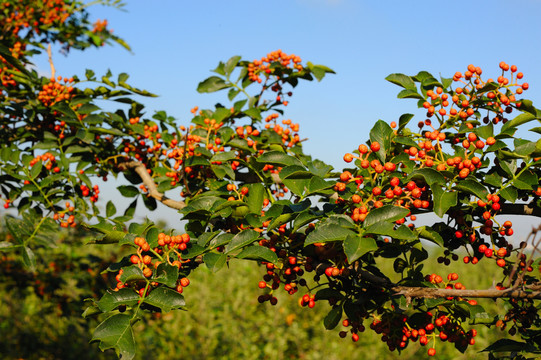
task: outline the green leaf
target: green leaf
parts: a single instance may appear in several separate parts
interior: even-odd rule
[[[169,287],[174,287],[178,278],[179,271],[178,267],[170,265],[167,263],[161,263],[156,270],[154,276],[152,280],[156,282],[161,283]]]
[[[230,151],[226,152],[220,152],[216,154],[212,157],[210,161],[212,162],[216,162],[218,161],[223,162],[235,159],[237,156],[235,151]]]
[[[143,274],[142,270],[137,266],[135,265],[131,265],[133,266],[124,267],[122,268],[123,272],[120,277],[120,281],[124,283],[129,283],[135,281],[145,280],[146,279]]]
[[[226,75],[230,75],[237,65],[241,58],[241,56],[233,56],[226,62],[224,67],[224,71]]]
[[[416,89],[415,90],[411,89],[404,89],[397,94],[397,98],[401,99],[406,98],[411,98],[420,99],[424,100],[424,97],[418,93]]]
[[[106,217],[108,217],[108,218],[116,214],[116,208],[112,201],[110,200],[109,200],[106,205]]]
[[[42,168],[42,161],[39,161],[31,168],[30,173],[30,177],[31,179],[35,179],[40,173]]]
[[[416,229],[419,233],[419,237],[426,239],[442,247],[444,246],[444,241],[440,234],[436,231],[431,228],[426,226],[423,226]]]
[[[402,114],[399,119],[398,130],[399,133],[403,130],[414,116],[413,114],[405,113],[407,114]]]
[[[24,266],[30,270],[31,272],[35,272],[36,268],[36,261],[34,252],[27,246],[24,246],[23,253],[23,260]]]
[[[252,213],[259,214],[261,211],[265,194],[265,189],[263,185],[259,183],[255,183],[250,186],[248,195],[246,200],[248,207]]]
[[[226,254],[210,253],[206,253],[203,257],[203,261],[209,270],[210,270],[215,273],[216,272],[220,270],[225,265],[227,257]]]
[[[212,249],[216,248],[217,247],[222,246],[230,242],[234,235],[230,233],[223,233],[219,235],[212,239],[208,247]]]
[[[402,273],[404,270],[408,265],[406,261],[404,259],[400,258],[396,258],[393,264],[393,270],[397,273]]]
[[[403,74],[398,73],[394,73],[389,75],[384,79],[394,84],[402,87],[406,89],[415,90],[416,90],[416,86],[412,78]]]
[[[197,90],[200,93],[210,93],[218,91],[225,88],[229,87],[229,85],[221,78],[217,76],[212,76],[199,83]]]
[[[500,190],[499,194],[505,199],[511,202],[511,203],[515,203],[515,202],[518,197],[518,192],[516,188],[509,186],[507,186],[507,187]]]
[[[314,220],[319,218],[319,216],[311,214],[309,211],[305,211],[301,213],[300,213],[295,219],[291,233],[295,233],[297,231],[303,226],[313,221]]]
[[[532,190],[532,189],[537,187],[539,180],[538,181],[538,176],[534,173],[528,170],[526,170],[517,178],[513,181],[513,186],[519,189],[524,190]]]
[[[174,309],[180,308],[185,305],[185,301],[183,295],[182,295],[176,291],[166,287],[162,286],[151,291],[149,295],[144,299],[144,303],[148,304],[155,307],[160,308],[164,312],[168,312]]]
[[[501,131],[502,132],[510,128],[515,128],[523,124],[531,121],[537,118],[536,116],[530,113],[521,113],[513,119],[502,126]]]
[[[343,244],[344,252],[347,257],[348,262],[351,264],[354,262],[366,253],[378,249],[376,242],[372,237],[364,237],[357,235],[351,235],[346,237]]]
[[[324,180],[322,177],[316,176],[312,176],[308,185],[308,191],[310,195],[319,192],[329,189],[333,187],[335,183],[328,181]]]
[[[486,139],[493,136],[494,134],[494,128],[492,123],[488,123],[490,124],[474,129],[474,133],[478,135],[480,137],[484,139]]]
[[[411,210],[404,208],[392,205],[386,205],[384,206],[373,210],[369,212],[365,219],[364,224],[367,227],[373,224],[384,221],[393,222],[401,219],[408,215]]]
[[[499,162],[500,168],[506,172],[509,177],[513,178],[517,169],[517,164],[516,160],[508,161],[500,160]]]
[[[451,207],[456,206],[458,198],[458,192],[451,192],[445,191],[439,186],[436,185],[431,187],[433,192],[433,202],[434,200],[433,209],[435,214],[441,218]]]
[[[412,172],[408,179],[408,180],[413,179],[421,178],[425,180],[425,181],[431,188],[433,184],[445,184],[446,182],[445,178],[440,172],[435,170],[431,168],[421,168],[423,169],[418,169]]]
[[[488,194],[488,190],[481,184],[475,181],[471,180],[462,180],[457,183],[453,189],[460,190],[474,195],[478,198],[484,200]]]
[[[272,263],[276,263],[278,260],[276,253],[272,251],[268,248],[263,246],[257,245],[253,245],[255,246],[250,246],[243,249],[236,257],[240,259],[248,259],[262,261],[266,261]]]
[[[130,198],[139,195],[139,191],[135,186],[129,185],[121,185],[117,187],[117,188],[121,194],[125,197],[129,197]]]
[[[316,227],[316,229],[309,233],[305,241],[304,247],[316,243],[324,243],[334,241],[341,241],[345,240],[348,236],[352,236],[356,235],[353,231],[345,227],[339,226],[335,223],[331,221],[327,221],[322,224]]]
[[[258,119],[256,120],[260,120],[262,119],[261,112],[258,108],[250,108],[242,112],[246,115],[251,118]]]
[[[246,246],[256,241],[260,234],[256,231],[251,229],[246,229],[235,235],[231,240],[226,246],[224,251],[226,255],[227,254],[231,253],[231,252]]]
[[[258,163],[271,164],[276,164],[285,166],[294,165],[302,166],[303,165],[301,161],[294,157],[286,154],[280,151],[268,151],[263,154],[257,158]]]
[[[413,233],[409,227],[405,226],[401,226],[394,230],[394,224],[390,222],[386,221],[381,221],[373,224],[365,228],[365,234],[374,234],[379,235],[388,236],[394,239],[407,240],[414,240],[418,237]]]
[[[128,288],[123,288],[117,291],[107,291],[97,303],[97,305],[102,312],[108,312],[113,310],[117,308],[118,306],[123,305],[131,306],[137,304],[140,298],[139,294],[132,289]]]
[[[124,314],[117,314],[110,317],[97,326],[92,337],[91,341],[101,341],[99,346],[102,351],[112,348],[114,348],[118,356],[122,358],[122,360],[130,360],[134,358],[136,350],[134,336],[131,326],[131,316]]]
[[[502,178],[498,173],[494,172],[495,173],[489,174],[485,177],[484,181],[486,184],[494,186],[499,188],[500,187],[502,186]]]
[[[391,146],[391,140],[394,134],[392,128],[385,122],[379,119],[370,131],[370,139],[371,143],[378,142],[381,148],[377,152],[377,156],[381,162],[385,162],[387,153]]]
[[[331,330],[335,328],[339,323],[342,317],[343,310],[342,306],[337,306],[333,308],[332,308],[330,312],[328,313],[324,319],[324,325],[327,330]]]

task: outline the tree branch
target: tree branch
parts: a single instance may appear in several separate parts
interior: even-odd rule
[[[496,289],[472,290],[465,290],[419,287],[400,286],[395,284],[387,279],[377,276],[363,269],[358,269],[357,271],[361,278],[375,285],[380,286],[389,290],[395,295],[402,295],[408,298],[431,298],[454,297],[481,298],[505,298],[528,299],[541,299],[541,292],[537,283],[523,288],[533,290],[529,292],[523,289],[512,288],[501,290]]]
[[[165,195],[158,191],[157,187],[151,176],[149,175],[145,166],[143,163],[136,161],[131,161],[118,164],[120,171],[133,170],[137,173],[148,190],[148,194],[152,197],[158,201],[171,208],[177,209],[179,210],[183,209],[186,205],[183,201],[178,201],[167,198]]]

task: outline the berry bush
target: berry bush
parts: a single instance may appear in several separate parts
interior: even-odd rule
[[[4,208],[16,208],[23,217],[6,217],[7,234],[0,248],[28,272],[41,272],[39,250],[51,246],[47,236],[56,227],[77,228],[94,236],[84,247],[114,244],[128,252],[123,258],[108,265],[105,273],[115,280],[84,310],[83,317],[99,320],[91,338],[103,350],[113,348],[122,359],[134,358],[136,335],[132,328],[144,317],[184,308],[192,273],[203,266],[217,273],[234,258],[258,263],[262,269],[259,302],[277,305],[277,291],[298,297],[301,308],[328,307],[323,323],[326,329],[340,328],[338,336],[362,343],[363,331],[375,331],[391,352],[424,345],[428,356],[437,355],[438,342],[450,342],[462,353],[475,342],[479,326],[505,329],[510,336],[485,348],[493,356],[540,352],[541,334],[538,310],[541,291],[537,230],[519,245],[508,240],[515,230],[505,215],[541,216],[540,195],[541,142],[518,138],[517,130],[541,119],[541,112],[523,96],[529,87],[518,67],[501,62],[491,78],[473,64],[449,78],[437,78],[424,70],[415,75],[391,74],[385,79],[401,88],[397,98],[415,99],[426,116],[414,121],[414,114],[405,114],[393,122],[376,121],[365,144],[352,144],[353,151],[342,156],[347,168],[339,171],[303,152],[300,126],[284,114],[296,86],[302,81],[321,80],[333,70],[278,50],[251,62],[236,55],[216,66],[214,75],[198,84],[199,93],[226,92],[229,103],[206,109],[193,108],[190,124],[181,124],[162,110],[149,117],[137,97],[154,95],[128,84],[128,73],[98,75],[87,69],[84,78],[56,73],[50,44],[60,44],[64,52],[113,43],[128,46],[109,31],[107,21],[89,22],[87,8],[79,1],[53,1],[9,0],[0,5],[1,35],[0,190]],[[139,198],[150,212],[160,204],[177,210],[185,222],[183,230],[166,230],[150,222],[132,222]],[[495,283],[490,289],[468,288],[468,274],[454,272],[451,265],[458,260],[473,267],[479,262],[491,265]],[[103,199],[94,180],[123,175],[131,185],[118,185],[118,192],[132,202],[121,214],[111,199]],[[52,77],[44,77],[29,67],[33,57],[45,53],[49,56]],[[442,248],[438,274],[424,270],[430,245]],[[416,225],[417,215],[433,213],[441,219],[429,225]],[[488,312],[483,304],[487,298],[500,304],[496,313]],[[99,105],[105,101],[119,110],[109,112]],[[119,6],[118,1],[102,1],[107,5]],[[537,135],[541,128],[535,127],[529,130]]]

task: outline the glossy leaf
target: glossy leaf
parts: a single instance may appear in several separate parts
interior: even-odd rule
[[[344,246],[344,252],[347,257],[349,263],[351,264],[354,262],[366,253],[370,251],[377,250],[378,247],[375,240],[371,237],[364,237],[357,235],[348,235],[344,241],[343,248]]]
[[[137,304],[140,298],[139,294],[138,294],[132,289],[127,288],[123,288],[116,291],[107,291],[97,303],[97,305],[102,312],[108,312],[113,310],[117,308],[118,306],[123,305],[131,306]]]
[[[173,309],[177,309],[185,306],[185,301],[183,295],[172,289],[163,286],[155,289],[151,291],[149,295],[145,298],[144,303],[151,305],[160,309],[164,312],[168,312]]]
[[[197,91],[201,93],[210,93],[218,91],[225,88],[229,87],[225,81],[221,78],[216,76],[212,76],[199,83],[198,88],[197,86]]]
[[[134,336],[131,324],[131,318],[129,315],[121,314],[116,314],[103,321],[95,330],[91,341],[99,341],[100,343],[99,347],[103,351],[111,348],[115,349],[117,356],[122,357],[122,360],[130,360],[134,358],[136,350]]]
[[[246,247],[237,255],[234,257],[241,259],[248,259],[262,261],[266,261],[272,263],[276,263],[278,259],[276,253],[272,251],[268,248],[263,246],[257,245]]]
[[[260,234],[256,231],[251,229],[247,229],[242,231],[234,236],[231,240],[226,246],[224,252],[228,254],[236,250],[246,246],[256,241]]]
[[[392,205],[387,205],[380,208],[375,209],[369,212],[363,224],[367,227],[376,223],[385,221],[392,222],[399,220],[403,218],[409,214],[410,210],[408,209]]]

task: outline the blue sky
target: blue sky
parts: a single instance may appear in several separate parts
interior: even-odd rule
[[[200,81],[211,75],[210,71],[221,61],[238,54],[250,60],[259,58],[276,49],[299,55],[304,61],[327,65],[336,71],[336,75],[329,75],[320,83],[306,83],[299,86],[293,96],[287,109],[287,116],[301,125],[301,136],[310,139],[303,144],[306,152],[338,168],[344,167],[342,156],[364,142],[372,125],[379,119],[389,122],[397,119],[403,113],[416,111],[416,100],[400,100],[395,97],[399,88],[383,80],[388,74],[398,72],[413,75],[422,69],[449,78],[457,71],[464,72],[469,63],[481,67],[488,76],[499,76],[499,61],[516,64],[531,88],[524,94],[535,102],[541,98],[541,68],[539,64],[539,40],[541,36],[541,0],[503,1],[368,1],[340,0],[208,1],[155,0],[150,1],[128,1],[123,11],[102,7],[90,9],[93,19],[107,19],[111,28],[131,45],[132,53],[118,46],[71,53],[67,58],[57,53],[54,57],[57,74],[65,76],[76,74],[83,76],[85,68],[91,68],[99,75],[110,69],[114,74],[128,72],[131,84],[158,94],[159,98],[143,100],[151,116],[155,110],[165,110],[184,124],[188,123],[192,106],[209,107],[218,101],[225,102],[225,95],[198,94],[195,89]],[[48,70],[47,60],[43,58],[36,64],[45,74]]]

